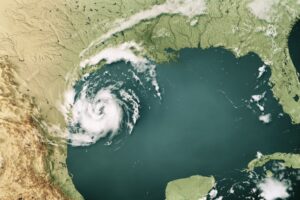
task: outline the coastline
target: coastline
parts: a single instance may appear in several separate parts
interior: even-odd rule
[[[0,179],[0,185],[1,191],[0,198],[5,200],[16,199],[27,199],[31,198],[40,199],[83,199],[76,190],[69,176],[66,166],[64,164],[66,157],[65,151],[66,146],[62,145],[54,146],[49,143],[49,139],[36,119],[39,115],[39,111],[36,106],[32,98],[19,92],[18,84],[14,80],[15,66],[5,59],[0,58],[0,68],[1,108],[0,123],[1,129],[0,148],[1,156]]]
[[[24,95],[16,105],[22,107],[24,101],[31,105],[26,107],[28,114],[15,123],[13,118],[25,111],[14,108],[7,112],[11,113],[7,130],[12,130],[18,133],[23,131],[19,125],[26,124],[28,132],[28,142],[32,136],[34,142],[29,149],[38,155],[40,166],[25,165],[24,168],[10,167],[16,164],[4,157],[1,166],[4,172],[0,172],[0,177],[6,177],[5,171],[19,169],[21,174],[15,175],[11,171],[10,175],[17,178],[22,176],[22,171],[39,169],[42,176],[37,178],[38,183],[47,185],[46,189],[53,195],[53,199],[58,198],[83,199],[76,190],[69,175],[65,164],[67,148],[66,143],[62,143],[57,146],[46,143],[39,138],[54,139],[39,126],[37,121],[30,121],[31,115],[38,116],[47,123],[65,127],[64,119],[58,108],[57,104],[63,102],[63,94],[72,82],[82,75],[79,67],[80,59],[77,54],[89,45],[97,36],[105,33],[112,28],[106,23],[120,19],[127,18],[141,10],[151,9],[152,5],[165,1],[148,1],[140,6],[136,6],[129,11],[124,12],[131,2],[119,13],[119,8],[109,5],[113,13],[99,19],[103,21],[95,27],[86,25],[88,23],[93,23],[99,20],[94,10],[89,12],[76,10],[77,5],[65,5],[58,1],[50,2],[46,0],[38,2],[31,0],[23,3],[4,2],[1,11],[1,19],[5,19],[5,24],[0,29],[1,37],[5,39],[0,43],[3,47],[0,52],[0,56],[8,58],[0,62],[13,66],[14,72],[5,72],[3,76],[8,76],[13,81],[10,86],[16,95]],[[114,37],[109,37],[100,47],[91,50],[91,54],[111,46],[133,40],[142,44],[146,51],[145,56],[158,63],[167,62],[176,58],[176,51],[185,48],[197,48],[222,47],[233,52],[237,58],[252,52],[257,53],[272,70],[272,75],[270,81],[273,86],[274,95],[283,107],[284,111],[290,115],[294,123],[300,123],[300,105],[292,99],[296,95],[300,96],[300,85],[295,68],[289,56],[287,44],[287,38],[292,27],[300,12],[300,6],[294,1],[283,1],[281,7],[284,3],[294,6],[296,14],[290,16],[288,12],[282,12],[277,21],[268,22],[258,19],[251,15],[246,6],[246,1],[242,6],[237,2],[233,5],[236,9],[228,13],[226,9],[232,5],[227,2],[222,5],[207,5],[208,12],[200,16],[193,16],[193,23],[186,17],[179,14],[165,13],[152,19],[146,19],[123,31],[115,33]],[[0,144],[2,158],[7,146],[6,142],[16,142],[20,135],[11,133],[11,140],[4,139]],[[10,96],[4,98],[7,107],[16,103]],[[16,145],[20,152],[27,149],[26,144],[21,143]],[[24,163],[31,159],[27,153],[24,157]],[[278,26],[276,34],[272,32],[274,25]],[[254,33],[247,26],[257,27]],[[165,49],[174,49],[174,53],[168,53]],[[10,23],[15,23],[16,27],[11,30]],[[15,188],[26,188],[26,184]],[[3,195],[11,195],[10,190]],[[63,20],[55,21],[55,17]],[[27,180],[34,182],[36,178]],[[265,34],[271,31],[271,36]],[[2,112],[3,117],[8,113]],[[79,5],[81,10],[85,6]],[[31,195],[29,191],[24,195]],[[69,197],[62,197],[65,193]],[[31,187],[33,194],[35,189]],[[55,143],[60,142],[59,138]],[[232,37],[233,33],[237,37]],[[86,20],[90,18],[91,22]],[[281,9],[280,5],[277,9]],[[44,12],[40,13],[45,8]]]

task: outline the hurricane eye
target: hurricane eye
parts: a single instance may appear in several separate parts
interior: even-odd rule
[[[103,115],[104,113],[104,106],[103,106],[98,109],[98,113],[99,115]]]

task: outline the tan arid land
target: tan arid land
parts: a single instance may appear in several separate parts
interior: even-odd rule
[[[119,5],[115,7],[116,3],[109,0],[96,2],[92,1],[85,1],[41,0],[20,0],[10,1],[2,0],[0,4],[0,27],[1,103],[0,124],[1,128],[0,145],[0,200],[27,199],[82,199],[81,195],[77,192],[68,173],[65,162],[66,158],[66,144],[60,139],[64,132],[59,133],[59,138],[56,137],[57,129],[49,128],[46,123],[53,124],[57,127],[64,127],[64,120],[58,105],[62,100],[63,93],[72,79],[76,79],[77,75],[80,51],[86,47],[93,38],[89,38],[92,34],[101,33],[101,29],[107,27],[111,21],[118,17],[123,18],[139,9],[130,6],[137,5],[135,1],[128,0],[126,5],[120,5],[121,1],[116,1]],[[157,1],[149,1],[145,3],[141,2],[138,5],[140,9],[148,7]],[[90,23],[95,24],[90,27]],[[94,9],[95,5],[99,8]]]
[[[71,199],[71,196],[80,200],[80,196],[75,190],[64,166],[64,152],[55,152],[48,142],[47,136],[42,127],[38,124],[37,119],[39,116],[39,111],[35,105],[31,97],[23,94],[19,91],[18,84],[14,81],[15,71],[15,66],[9,62],[6,58],[0,58],[0,106],[1,110],[0,117],[0,189],[0,200],[29,199]],[[62,175],[61,186],[65,184],[69,185],[63,190],[55,185],[54,177],[50,171],[53,166],[58,174]],[[55,159],[49,160],[53,155],[57,155]],[[52,164],[53,160],[57,163]]]
[[[282,106],[284,111],[291,116],[294,123],[300,123],[300,103],[294,100],[295,95],[300,96],[300,85],[295,68],[290,58],[287,45],[287,38],[292,26],[300,15],[300,2],[296,0],[274,0],[274,5],[268,4],[263,11],[257,10],[255,0],[226,0],[222,1],[212,0],[184,0],[182,5],[180,0],[46,0],[0,0],[0,95],[1,106],[0,117],[1,134],[0,139],[0,199],[6,200],[23,199],[82,199],[81,195],[75,189],[66,168],[66,143],[61,140],[64,135],[65,121],[59,109],[62,102],[65,90],[77,79],[82,75],[79,64],[82,59],[79,55],[83,50],[89,47],[82,58],[87,58],[106,48],[134,40],[143,46],[147,57],[157,62],[167,62],[175,55],[167,53],[165,49],[224,47],[230,50],[238,57],[245,55],[250,52],[258,54],[266,64],[270,66],[272,73],[270,81],[274,95]],[[173,5],[185,6],[185,1],[189,3],[204,6],[200,13],[188,14],[186,10],[175,11]],[[164,8],[165,12],[158,12],[160,8]]]

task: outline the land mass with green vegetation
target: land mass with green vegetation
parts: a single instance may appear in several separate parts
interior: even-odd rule
[[[300,169],[300,156],[299,154],[281,153],[276,153],[268,155],[263,155],[249,162],[247,169],[247,170],[252,171],[256,168],[264,166],[266,164],[271,161],[281,161],[279,162],[283,165],[282,166],[295,169]]]
[[[197,175],[186,178],[180,179],[179,179],[172,181],[167,184],[166,191],[166,200],[197,200],[206,199],[206,197],[209,191],[214,187],[215,183],[215,179],[212,177],[206,177]]]
[[[276,0],[272,1],[248,0],[243,1],[235,0],[130,0],[122,1],[100,0],[75,1],[67,0],[25,0],[23,1],[4,1],[0,3],[0,17],[1,21],[0,34],[0,57],[14,67],[12,74],[19,93],[31,98],[40,113],[41,118],[46,124],[40,134],[47,137],[48,150],[41,157],[43,170],[48,172],[47,181],[52,180],[53,185],[48,187],[57,187],[66,194],[67,198],[82,199],[71,183],[66,167],[66,143],[60,141],[65,135],[64,129],[66,125],[60,110],[65,91],[88,70],[84,71],[79,67],[81,61],[90,57],[107,48],[117,46],[126,42],[133,41],[143,47],[143,55],[156,63],[167,62],[176,58],[178,51],[183,48],[200,48],[221,47],[231,50],[238,58],[254,51],[270,67],[271,71],[270,82],[274,96],[283,107],[283,111],[289,115],[294,123],[300,123],[300,105],[298,101],[300,94],[300,85],[297,73],[289,54],[288,45],[288,37],[293,25],[300,16],[300,3],[296,0]],[[291,156],[286,165],[295,167],[298,160],[298,156]],[[3,141],[0,148],[6,151],[12,147]],[[0,173],[0,180],[12,175],[5,173],[5,168]],[[264,163],[261,161],[253,161],[249,169]],[[18,198],[8,190],[6,196]],[[281,154],[274,154],[271,158],[278,158],[282,159]],[[198,178],[192,178],[192,183],[202,181]],[[106,62],[102,62],[91,67],[100,67]],[[31,167],[34,173],[34,166],[26,165],[27,169]],[[12,126],[16,124],[12,123],[4,126]],[[45,140],[41,140],[40,144],[45,144]],[[18,112],[15,108],[10,113]],[[28,137],[36,137],[28,133]],[[267,161],[270,157],[263,157]],[[0,155],[5,155],[4,151]]]

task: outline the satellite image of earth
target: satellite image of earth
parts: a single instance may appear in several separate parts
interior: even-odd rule
[[[253,200],[300,200],[300,0],[0,0],[0,200]]]

